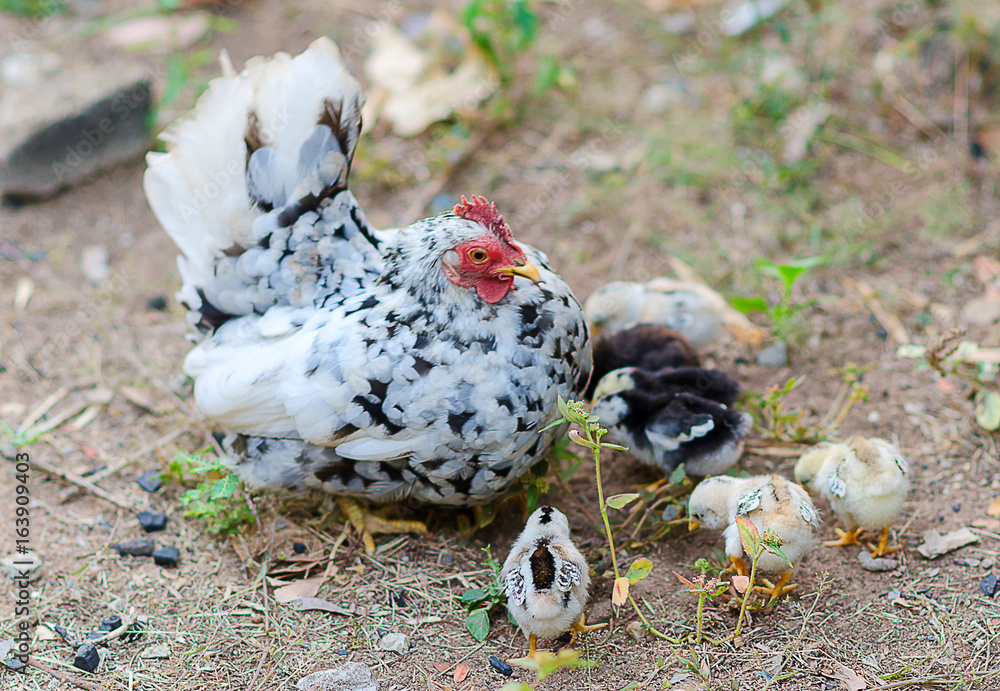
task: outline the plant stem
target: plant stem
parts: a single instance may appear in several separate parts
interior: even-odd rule
[[[613,569],[616,581],[620,576],[615,548],[604,495],[600,462],[600,436],[591,432],[588,424],[583,427],[589,441],[593,444],[592,450],[595,461],[595,469],[600,509],[609,545]],[[628,598],[635,612],[647,630],[655,636],[671,642],[677,642],[657,630],[648,620],[641,611],[630,592]]]
[[[695,644],[700,644],[702,637],[703,606],[706,596],[704,593],[699,593],[698,609],[697,616],[697,626],[696,639]]]
[[[730,640],[734,639],[739,636],[747,605],[754,586],[756,570],[758,561],[764,550],[762,545],[758,550],[757,554],[753,557],[749,584],[744,595],[738,620],[736,629]]]

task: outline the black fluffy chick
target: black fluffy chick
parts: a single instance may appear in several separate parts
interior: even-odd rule
[[[683,462],[690,475],[705,476],[723,473],[736,463],[743,451],[743,438],[751,429],[753,418],[730,407],[740,393],[740,386],[733,378],[723,372],[693,368],[647,372],[634,367],[616,370],[604,376],[596,388],[592,412],[609,431],[608,440],[627,446],[631,454],[645,463],[659,468],[668,475]]]
[[[599,381],[610,372],[627,367],[634,367],[654,373],[667,368],[696,368],[700,366],[700,359],[693,345],[677,331],[659,324],[641,324],[631,328],[597,339],[593,349],[593,368],[587,394],[588,400],[592,400]]]

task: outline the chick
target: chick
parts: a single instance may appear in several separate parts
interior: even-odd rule
[[[700,359],[693,345],[679,332],[659,324],[642,324],[596,339],[593,349],[593,364],[590,384],[587,391],[587,397],[591,401],[599,380],[611,371],[626,367],[636,367],[650,371],[657,371],[667,368],[700,367]]]
[[[687,472],[696,476],[718,475],[732,467],[743,453],[743,439],[752,427],[752,417],[729,407],[739,395],[740,385],[725,373],[697,368],[667,369],[652,373],[636,368],[624,368],[605,375],[597,385],[592,412],[608,430],[608,440],[627,446],[630,453],[644,463],[657,467],[667,475],[684,462]]]
[[[758,569],[781,576],[776,582],[762,580],[766,587],[759,589],[776,598],[794,589],[797,585],[787,585],[794,571],[812,544],[813,532],[821,523],[819,514],[805,490],[800,486],[776,475],[763,475],[747,478],[715,477],[706,479],[695,488],[689,499],[689,528],[693,530],[702,525],[715,530],[722,530],[727,554],[738,574],[747,575],[747,568],[742,557],[744,553],[735,517],[739,515],[749,519],[761,533],[770,528],[783,539],[780,548],[791,563],[791,567],[781,558],[767,551],[758,559]]]
[[[696,346],[702,346],[713,340],[719,333],[727,305],[724,299],[706,286],[660,278],[645,284],[616,281],[603,286],[586,301],[584,309],[588,321],[594,328],[594,333],[615,333],[636,324],[649,323],[665,325],[679,332]]]
[[[828,500],[834,513],[844,520],[848,531],[836,530],[840,539],[825,544],[836,546],[859,544],[858,537],[863,530],[882,530],[878,545],[868,545],[874,558],[900,550],[902,546],[888,547],[889,529],[899,516],[910,488],[909,467],[897,448],[886,440],[854,436],[845,444],[823,443],[804,454],[797,463],[794,470],[796,479],[806,484],[810,489]]]
[[[531,514],[523,531],[513,545],[500,573],[501,580],[505,582],[509,612],[529,641],[529,658],[535,655],[538,638],[553,638],[572,628],[574,637],[579,633],[599,628],[606,625],[587,626],[584,622],[583,608],[586,603],[590,579],[588,563],[572,542],[568,521],[564,514],[551,506],[541,506]]]

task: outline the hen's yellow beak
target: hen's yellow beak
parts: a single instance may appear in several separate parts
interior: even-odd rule
[[[541,277],[536,267],[530,262],[525,260],[523,264],[506,267],[497,270],[497,274],[511,276],[521,276],[527,278],[536,284],[541,281]]]
[[[697,519],[693,517],[689,517],[688,526],[689,532],[696,530],[700,527],[700,523]]]

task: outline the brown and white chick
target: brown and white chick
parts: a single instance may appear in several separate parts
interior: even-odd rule
[[[505,583],[509,612],[529,641],[529,658],[536,654],[538,638],[551,639],[572,628],[574,638],[578,633],[600,628],[605,625],[585,626],[583,610],[587,600],[590,578],[587,562],[572,541],[568,521],[564,514],[551,506],[541,506],[531,514],[523,531],[513,545],[500,573],[500,578]]]
[[[900,550],[902,546],[887,547],[889,529],[899,516],[910,488],[909,466],[896,447],[885,440],[855,436],[850,439],[847,444],[823,443],[804,454],[797,463],[794,470],[796,479],[806,484],[814,492],[828,500],[834,513],[844,520],[847,531],[837,530],[840,539],[825,544],[835,546],[859,544],[858,537],[863,530],[882,531],[877,545],[868,545],[874,558]]]
[[[788,584],[794,571],[812,544],[813,530],[821,524],[819,514],[805,490],[800,486],[776,475],[763,475],[747,478],[735,478],[724,476],[708,478],[696,487],[689,500],[689,528],[693,530],[702,524],[711,529],[722,531],[728,555],[737,573],[747,576],[747,570],[743,557],[744,552],[735,518],[737,514],[749,519],[762,534],[768,528],[782,538],[781,549],[792,565],[766,550],[758,561],[758,569],[764,572],[778,574],[779,578],[776,582],[762,581],[766,587],[761,589],[773,598],[783,595],[797,586]]]

